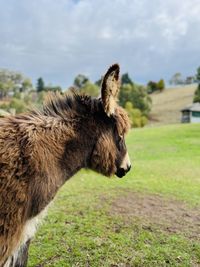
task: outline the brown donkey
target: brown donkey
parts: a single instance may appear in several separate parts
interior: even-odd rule
[[[103,79],[101,91],[101,98],[96,99],[86,96],[74,94],[66,96],[56,95],[50,95],[48,101],[44,105],[41,111],[34,111],[21,115],[0,119],[0,267],[23,267],[27,265],[28,251],[29,244],[36,231],[38,224],[45,213],[49,204],[60,187],[81,168],[88,168],[108,176],[116,174],[120,178],[129,171],[131,166],[126,147],[124,137],[129,128],[129,120],[125,111],[117,105],[116,100],[119,89],[119,66],[115,64],[109,68]]]

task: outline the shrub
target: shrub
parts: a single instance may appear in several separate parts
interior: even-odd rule
[[[121,87],[121,88],[119,96],[119,101],[121,106],[125,107],[125,106],[127,102],[131,102],[133,107],[140,110],[143,115],[147,117],[151,109],[151,99],[147,92],[146,88],[142,86],[134,84],[126,84]]]
[[[129,117],[131,121],[131,126],[136,128],[139,127],[144,127],[147,123],[148,121],[146,116],[144,116],[140,110],[136,108],[134,108],[131,102],[126,102],[125,107],[125,108],[128,113]]]

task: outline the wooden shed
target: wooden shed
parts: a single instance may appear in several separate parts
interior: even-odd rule
[[[194,103],[190,105],[181,110],[182,114],[182,117],[181,122],[184,123],[200,123],[200,103]]]

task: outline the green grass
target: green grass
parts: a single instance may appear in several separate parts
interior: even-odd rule
[[[30,248],[29,267],[38,266],[46,266],[61,267],[73,266],[112,267],[119,266],[123,267],[136,266],[200,266],[200,243],[195,239],[189,239],[183,234],[174,234],[163,231],[155,224],[147,228],[142,220],[136,217],[129,217],[124,214],[114,214],[110,211],[114,199],[128,192],[140,192],[144,194],[157,194],[169,199],[177,199],[184,202],[191,208],[200,204],[200,124],[198,125],[176,125],[157,128],[148,128],[131,131],[127,138],[127,144],[133,167],[132,171],[123,179],[114,178],[110,179],[89,171],[81,171],[67,183],[59,192],[44,223],[40,228]]]

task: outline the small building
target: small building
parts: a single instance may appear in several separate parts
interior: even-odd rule
[[[181,122],[184,123],[200,123],[200,103],[194,103],[190,105],[181,110],[182,114],[182,117]]]

